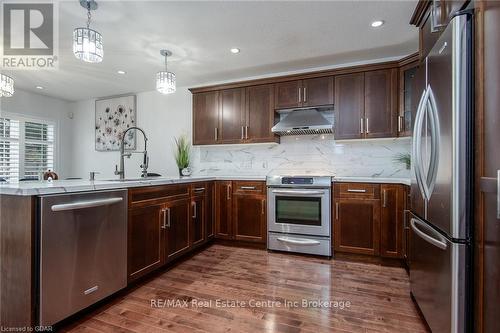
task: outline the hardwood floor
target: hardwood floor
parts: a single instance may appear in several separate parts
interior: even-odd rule
[[[68,332],[262,332],[426,332],[426,328],[409,296],[409,283],[407,275],[403,268],[340,260],[327,260],[319,258],[268,252],[264,250],[213,245],[200,253],[121,296],[63,329]],[[336,301],[345,303],[331,303],[329,307],[302,307],[302,300],[332,302]],[[247,302],[245,307],[221,307],[217,300],[224,302]],[[297,306],[291,303],[285,307],[284,303],[297,301]],[[199,304],[203,301],[212,301],[212,304]],[[271,307],[273,301],[281,304]],[[167,304],[170,299],[177,303]],[[261,307],[256,307],[256,302],[260,302]]]

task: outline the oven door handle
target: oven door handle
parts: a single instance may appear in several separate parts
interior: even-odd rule
[[[286,237],[278,237],[277,240],[286,243],[290,243],[296,245],[318,245],[321,243],[320,242],[315,240],[301,239]]]
[[[302,195],[321,195],[325,194],[325,191],[315,190],[272,190],[272,193],[275,194],[283,194]]]

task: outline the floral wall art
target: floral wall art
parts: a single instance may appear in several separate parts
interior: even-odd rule
[[[95,149],[98,151],[116,151],[120,149],[120,144],[124,131],[130,127],[136,126],[136,95],[127,95],[125,96],[119,96],[96,100],[95,105]],[[134,129],[126,134],[124,146],[126,150],[136,150],[136,135]]]

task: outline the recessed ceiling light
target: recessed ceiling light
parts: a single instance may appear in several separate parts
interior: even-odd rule
[[[380,20],[376,20],[378,21],[373,21],[371,24],[372,27],[379,27],[383,25],[384,23],[384,21]]]
[[[126,72],[122,70],[118,70],[117,73],[122,75],[126,74]]]
[[[238,48],[232,48],[231,47],[230,52],[234,54],[240,53],[240,49]]]
[[[45,88],[41,86],[36,86],[36,89],[42,90]]]

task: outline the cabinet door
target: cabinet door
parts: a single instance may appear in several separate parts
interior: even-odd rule
[[[410,136],[412,135],[413,125],[416,112],[416,106],[414,110],[413,100],[416,98],[415,94],[417,94],[416,87],[416,67],[405,68],[400,70],[400,79],[399,83],[400,87],[399,115],[397,120],[398,132],[398,137]]]
[[[213,92],[197,93],[193,94],[193,144],[197,145],[204,144],[213,144],[217,142],[219,128],[219,94],[218,90]]]
[[[166,204],[166,242],[165,246],[166,250],[166,260],[171,260],[181,255],[190,249],[190,235],[189,233],[191,217],[191,200],[187,198],[184,199],[173,201]]]
[[[220,128],[220,143],[238,143],[244,141],[245,103],[245,88],[237,88],[233,89],[221,90]]]
[[[300,79],[295,81],[291,81],[279,83],[275,83],[275,109],[283,109],[296,107],[300,107],[302,102],[302,94],[301,83]]]
[[[403,258],[403,239],[404,235],[403,224],[403,219],[405,199],[405,192],[402,185],[384,184],[381,187],[381,212],[380,235],[380,252],[381,256],[386,257]]]
[[[362,73],[341,75],[335,77],[335,139],[352,139],[364,137],[364,126],[363,122],[364,114],[364,74]]]
[[[270,84],[268,85],[264,85],[254,86],[246,88],[246,124],[245,139],[249,142],[273,142],[276,140],[276,136],[270,131],[274,124],[274,85]]]
[[[266,200],[263,195],[233,194],[233,213],[234,235],[234,239],[238,240],[262,243],[266,243]]]
[[[309,106],[313,106],[332,105],[334,102],[334,98],[333,77],[321,77],[319,78],[308,79],[302,81],[302,90],[303,88],[302,96],[303,102],[302,104],[304,107]]]
[[[341,252],[345,252],[374,255],[379,255],[380,225],[380,200],[366,199],[357,199],[347,198],[345,199],[335,198],[334,242],[334,250]]]
[[[206,198],[203,196],[193,197],[191,204],[191,211],[192,215],[191,217],[190,238],[190,242],[191,246],[195,247],[200,245],[204,243],[205,239],[205,231],[206,209]]]
[[[365,133],[366,138],[373,138],[392,137],[396,136],[397,100],[397,69],[391,69],[387,70],[371,71],[365,73]]]
[[[134,208],[129,210],[128,215],[128,280],[130,281],[138,278],[154,270],[162,265],[164,261],[163,250],[162,246],[164,234],[163,223],[163,205],[156,205],[139,208]]]
[[[206,205],[205,222],[206,238],[207,240],[212,239],[215,235],[215,191],[214,184],[215,183],[211,182],[207,184]]]
[[[232,230],[231,226],[232,222],[232,190],[231,181],[217,181],[215,184],[215,193],[216,191],[215,200],[216,200],[215,205],[215,237],[222,239],[231,239]]]

